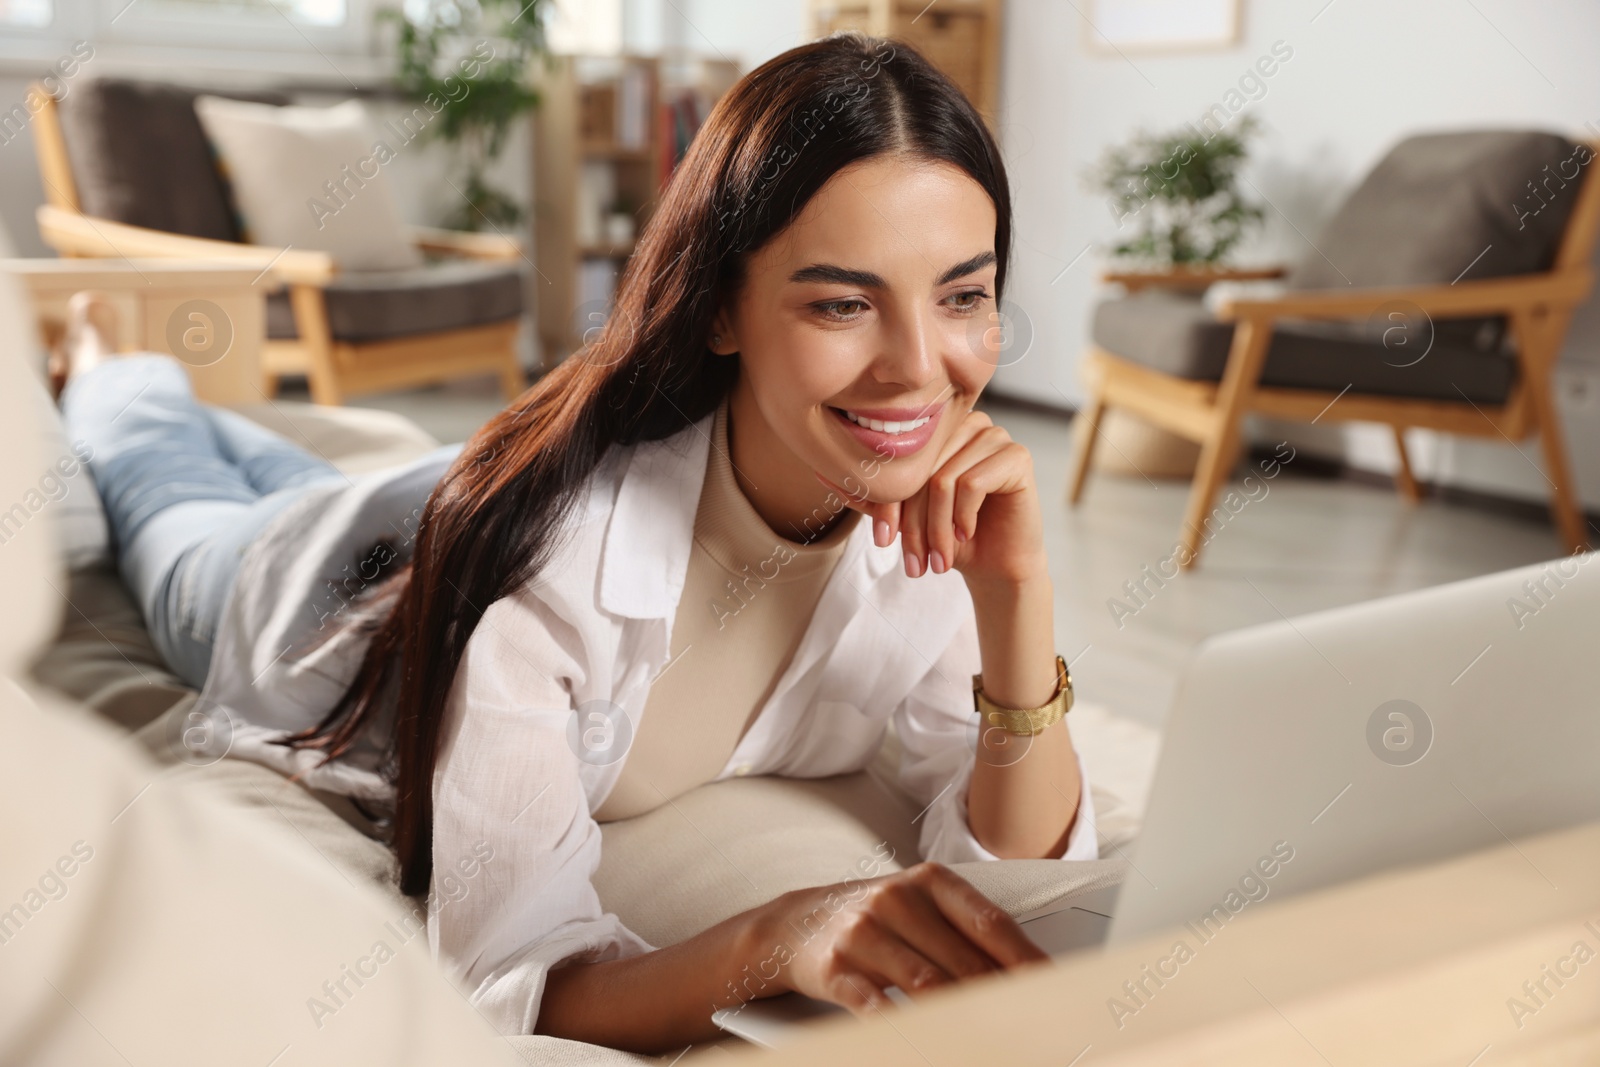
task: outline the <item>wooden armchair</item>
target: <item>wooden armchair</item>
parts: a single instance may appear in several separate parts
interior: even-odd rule
[[[1105,409],[1121,407],[1202,446],[1181,533],[1179,563],[1192,567],[1209,535],[1214,501],[1238,459],[1241,419],[1250,412],[1296,421],[1366,421],[1390,425],[1398,452],[1397,488],[1410,501],[1420,497],[1403,438],[1409,426],[1513,442],[1539,435],[1554,522],[1564,548],[1579,552],[1587,545],[1550,380],[1575,308],[1589,296],[1600,205],[1600,181],[1590,172],[1600,143],[1573,142],[1551,134],[1497,131],[1415,136],[1397,145],[1336,213],[1312,254],[1294,271],[1183,271],[1106,274],[1128,292],[1097,306],[1087,362],[1092,382],[1071,470],[1067,496],[1074,506],[1081,498]],[[1286,275],[1290,290],[1276,298],[1224,300],[1213,316],[1198,297],[1213,282]]]
[[[212,162],[192,103],[197,91],[153,83],[105,79],[85,83],[68,99],[75,112],[67,122],[54,98],[37,85],[34,93],[44,105],[32,123],[47,202],[36,211],[42,239],[62,257],[156,257],[229,262],[259,268],[261,285],[270,286],[262,360],[262,392],[272,397],[282,374],[307,374],[314,402],[339,405],[348,396],[495,372],[509,401],[527,386],[515,346],[524,304],[521,248],[513,238],[414,227],[414,244],[427,255],[454,257],[405,271],[342,273],[327,252],[244,244],[230,210],[226,182]],[[268,93],[253,98],[285,103]]]

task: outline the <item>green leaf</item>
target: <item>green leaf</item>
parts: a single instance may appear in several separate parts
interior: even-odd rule
[[[523,215],[523,207],[508,195],[488,186],[483,175],[502,152],[514,125],[541,102],[532,80],[533,62],[548,54],[544,24],[552,0],[429,0],[421,7],[379,8],[373,17],[376,27],[395,27],[396,64],[395,83],[408,102],[425,109],[429,119],[422,127],[421,140],[443,142],[459,148],[455,161],[465,201],[446,224],[470,230],[516,223]]]

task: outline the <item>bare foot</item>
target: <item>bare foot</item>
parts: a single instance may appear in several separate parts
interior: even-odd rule
[[[115,356],[120,347],[118,312],[106,294],[100,291],[86,290],[73,295],[68,302],[68,318],[64,335],[60,345],[52,351],[49,362],[52,389],[58,397],[70,379]]]

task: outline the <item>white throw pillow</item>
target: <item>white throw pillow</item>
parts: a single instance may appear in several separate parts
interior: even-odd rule
[[[378,136],[361,101],[351,100],[332,107],[278,106],[200,95],[195,100],[196,113],[226,171],[249,243],[329,252],[342,271],[399,269],[420,266],[423,258],[410,239],[383,167],[395,154]]]

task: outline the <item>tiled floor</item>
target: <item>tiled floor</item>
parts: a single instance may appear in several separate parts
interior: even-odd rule
[[[1104,475],[1093,477],[1078,509],[1067,508],[1064,492],[1071,434],[1066,421],[996,405],[991,415],[1032,452],[1039,478],[1055,586],[1058,646],[1074,665],[1075,686],[1083,697],[1153,725],[1163,722],[1184,662],[1203,639],[1220,632],[1554,558],[1561,550],[1549,525],[1437,501],[1408,507],[1393,490],[1300,475],[1290,463],[1214,535],[1198,568],[1158,584],[1140,573],[1172,556],[1188,484]],[[462,440],[503,405],[491,381],[468,381],[437,388],[363,398],[358,404],[406,413],[443,442]],[[1124,582],[1143,581],[1142,605],[1127,596]],[[1107,603],[1119,597],[1127,611],[1116,614]]]
[[[1561,555],[1561,548],[1550,525],[1436,501],[1408,506],[1394,490],[1302,475],[1289,463],[1216,532],[1197,567],[1159,585],[1142,575],[1173,555],[1189,484],[1094,474],[1076,510],[1064,502],[1070,432],[1060,420],[1002,408],[993,416],[1035,456],[1056,594],[1058,645],[1074,663],[1075,686],[1084,697],[1151,724],[1163,722],[1185,661],[1203,639],[1225,631],[1515,567]],[[1127,595],[1124,582],[1143,580],[1142,606]],[[1114,613],[1107,601],[1118,597],[1127,610]]]

